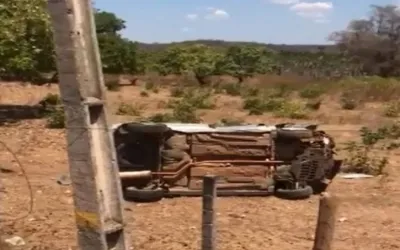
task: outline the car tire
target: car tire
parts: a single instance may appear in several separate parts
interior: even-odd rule
[[[279,188],[275,190],[275,196],[282,199],[293,200],[297,200],[306,199],[310,197],[313,193],[313,191],[312,187],[307,185],[307,186],[301,188],[295,189],[283,189]]]
[[[281,129],[276,131],[277,140],[282,139],[296,139],[296,140],[300,139],[304,139],[311,138],[313,135],[313,131],[309,130],[289,130]]]
[[[159,188],[152,189],[146,188],[142,189],[138,189],[134,187],[126,187],[124,191],[124,196],[125,200],[129,201],[140,202],[156,202],[162,200],[164,196],[165,191],[163,189]]]
[[[154,124],[148,125],[137,123],[128,123],[120,126],[123,130],[128,132],[129,133],[151,134],[162,134],[170,130],[167,125],[163,124]]]

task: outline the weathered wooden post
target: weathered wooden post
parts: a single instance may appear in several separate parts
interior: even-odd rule
[[[337,199],[324,191],[321,195],[319,203],[319,209],[316,229],[315,234],[313,250],[330,250],[331,248],[334,232],[335,223],[336,217],[335,219],[337,208]]]
[[[201,250],[216,250],[216,237],[215,232],[216,234],[215,223],[215,200],[217,196],[216,181],[217,177],[212,175],[207,175],[203,177],[203,188],[202,211],[202,241]]]
[[[78,232],[78,244],[81,250],[125,250],[124,223],[122,212],[122,193],[118,171],[113,140],[109,128],[106,106],[105,89],[94,21],[91,0],[48,0],[48,8],[52,23],[60,91],[66,116],[66,123],[70,174],[73,188],[76,220]]]

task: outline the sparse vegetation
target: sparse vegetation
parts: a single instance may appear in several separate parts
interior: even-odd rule
[[[122,102],[121,102],[118,107],[116,113],[117,115],[130,116],[140,116],[141,114],[141,107],[136,106],[132,105]]]
[[[380,175],[385,174],[385,168],[388,164],[388,156],[390,151],[399,147],[399,142],[397,141],[400,137],[400,126],[396,124],[382,126],[374,130],[364,127],[360,130],[360,142],[354,141],[348,142],[344,148],[344,149],[348,156],[345,161],[346,165],[345,172],[349,172],[362,173],[374,175]],[[382,156],[382,152],[386,152],[386,155]]]

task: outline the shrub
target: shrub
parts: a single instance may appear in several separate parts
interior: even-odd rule
[[[141,91],[140,94],[141,97],[149,97],[149,93],[145,91]]]
[[[55,107],[52,111],[48,113],[47,118],[46,124],[48,128],[56,129],[60,129],[65,128],[65,120],[66,122],[64,110],[61,106],[57,106],[59,107]]]
[[[348,152],[348,156],[345,160],[345,165],[344,172],[351,172],[378,175],[384,174],[384,170],[388,163],[388,156],[377,155],[384,150],[387,154],[388,151],[398,147],[400,144],[392,140],[400,139],[400,126],[396,123],[391,125],[385,125],[379,128],[374,131],[366,127],[361,128],[359,132],[361,141],[358,143],[353,141],[346,144],[344,150]]]
[[[306,87],[302,89],[299,93],[300,97],[308,99],[313,99],[321,96],[324,92],[324,91],[321,85],[315,84],[307,86]]]
[[[116,114],[118,115],[131,116],[140,116],[141,112],[141,109],[139,107],[135,107],[126,103],[123,102],[119,104]]]
[[[262,115],[265,111],[265,107],[263,101],[259,98],[249,98],[244,101],[243,109],[248,110],[250,115]]]
[[[200,121],[196,113],[196,107],[191,104],[190,102],[180,101],[174,106],[173,111],[173,116],[174,120],[181,122],[191,123],[195,123]]]
[[[149,117],[148,120],[152,122],[159,123],[164,123],[174,121],[174,118],[172,114],[166,113],[158,113],[154,115]]]
[[[119,91],[121,87],[118,81],[119,80],[107,80],[105,83],[106,88],[110,91]]]
[[[280,98],[267,98],[265,101],[263,98],[259,97],[251,97],[246,99],[245,99],[243,107],[243,109],[249,110],[249,114],[252,115],[260,115],[266,112],[274,112],[281,109],[285,104],[286,102],[284,99]]]
[[[299,103],[291,102],[287,102],[280,106],[282,107],[275,112],[274,112],[276,116],[281,117],[295,119],[304,119],[308,118],[308,114],[306,110],[305,106]]]
[[[180,87],[175,87],[170,90],[170,95],[173,97],[182,97],[185,93],[185,92],[184,88]]]
[[[400,103],[396,101],[397,102],[391,102],[385,106],[387,107],[384,108],[384,113],[383,111],[384,116],[394,118],[399,117],[400,113]]]
[[[231,118],[225,118],[221,119],[220,123],[224,126],[235,126],[242,125],[244,122],[245,121],[241,119]]]
[[[360,101],[356,99],[352,92],[345,92],[341,94],[340,102],[341,108],[347,110],[352,110],[356,109],[360,102]]]

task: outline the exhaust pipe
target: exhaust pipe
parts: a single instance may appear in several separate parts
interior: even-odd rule
[[[121,179],[135,179],[146,178],[150,178],[152,177],[152,173],[153,172],[145,170],[147,171],[135,171],[123,172],[119,172],[119,175]]]

